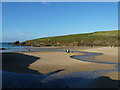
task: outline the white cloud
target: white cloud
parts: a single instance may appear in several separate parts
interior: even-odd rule
[[[42,4],[46,5],[50,5],[50,3],[48,2],[42,2]]]

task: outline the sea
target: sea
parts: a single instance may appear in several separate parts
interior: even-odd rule
[[[16,45],[10,45],[10,43],[12,43],[12,42],[3,42],[3,43],[0,43],[0,48],[5,48],[6,50],[0,50],[0,52],[24,52],[24,51],[58,51],[58,52],[65,52],[65,50],[61,50],[65,48],[32,48],[33,46],[16,46]],[[29,48],[28,47],[29,47]],[[31,48],[31,49],[30,49]]]
[[[13,42],[3,42],[1,43],[0,44],[0,48],[5,48],[5,50],[0,50],[0,52],[15,52],[19,51],[17,52],[22,51],[27,51],[29,50],[25,48],[30,46],[21,46],[11,45],[9,44]]]

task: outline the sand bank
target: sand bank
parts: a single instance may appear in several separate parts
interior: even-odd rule
[[[30,69],[35,70],[43,74],[49,74],[53,72],[58,71],[60,71],[55,74],[56,75],[60,75],[67,74],[75,72],[86,71],[104,70],[112,70],[116,68],[112,66],[114,66],[114,65],[93,63],[89,62],[81,61],[74,59],[70,58],[70,56],[75,55],[84,55],[81,53],[74,53],[58,52],[23,52],[23,54],[35,56],[41,58],[39,59],[33,63],[28,66]]]

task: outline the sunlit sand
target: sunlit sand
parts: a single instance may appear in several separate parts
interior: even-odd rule
[[[28,66],[28,68],[29,68],[43,74],[48,74],[54,72],[58,70],[62,70],[61,71],[53,75],[62,75],[71,73],[76,72],[84,71],[88,71],[105,70],[115,70],[116,68],[114,64],[110,64],[96,63],[83,61],[70,58],[70,56],[77,55],[85,55],[82,53],[74,53],[58,52],[44,52],[40,51],[42,52],[22,52],[22,54],[30,55],[35,56],[41,58],[39,59]],[[97,56],[95,57],[96,61],[115,62],[117,63],[118,61],[118,56],[116,55],[117,49],[118,48],[114,48],[104,47],[102,48],[94,48],[86,50],[81,50],[83,51],[96,52],[103,53],[103,55]],[[114,78],[112,78],[112,71],[111,73],[107,73],[107,76],[108,76],[113,79],[118,79],[118,78],[116,74],[116,78],[114,74]],[[104,74],[105,75],[106,77],[106,74]]]

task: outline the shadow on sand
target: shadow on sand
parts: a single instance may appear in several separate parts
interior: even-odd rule
[[[89,81],[88,87],[91,88],[120,88],[120,80],[113,80],[106,76],[102,76],[100,77],[99,77],[95,79],[90,82]]]
[[[64,69],[61,69],[57,70],[47,74],[48,75],[52,75],[60,72],[66,70]]]
[[[34,62],[39,59],[41,58],[37,57],[36,57],[28,55],[17,53],[2,53],[2,70],[5,71],[11,72],[22,73],[32,73],[36,74],[39,72],[32,70],[31,70],[28,68],[29,64],[30,64]]]
[[[86,77],[87,78],[78,77],[74,76],[76,77],[70,77],[58,78],[50,77],[50,79],[52,78],[53,78],[53,80],[49,80],[49,79],[49,78],[44,75],[32,74],[21,74],[6,72],[4,72],[3,75],[4,77],[3,78],[2,87],[5,88],[117,88],[119,87],[118,83],[120,83],[120,81],[110,79],[109,77],[105,77],[103,76],[96,78],[88,78]],[[48,79],[44,84],[42,81],[47,78],[48,78]]]

